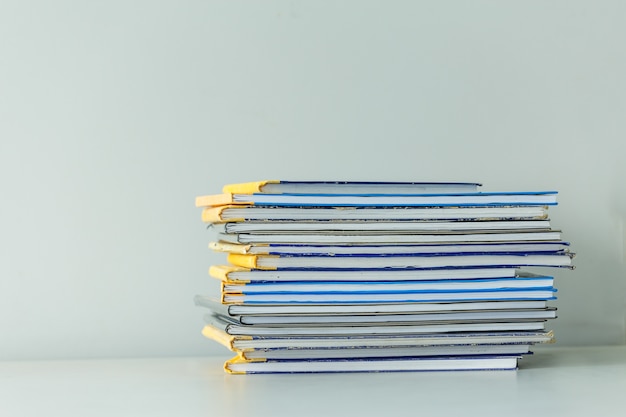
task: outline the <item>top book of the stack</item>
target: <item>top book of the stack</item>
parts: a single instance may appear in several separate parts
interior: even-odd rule
[[[482,184],[463,182],[384,182],[346,181],[288,181],[267,180],[261,181],[224,185],[222,192],[228,194],[252,194],[256,193],[273,194],[397,194],[409,194],[443,192],[451,193],[462,192],[475,192]]]
[[[215,207],[229,205],[248,205],[320,207],[381,207],[402,206],[406,207],[493,206],[521,205],[530,206],[539,206],[556,205],[556,191],[510,192],[478,192],[479,183],[429,182],[321,182],[261,181],[249,183],[225,185],[222,194],[201,196],[196,199],[196,207]]]

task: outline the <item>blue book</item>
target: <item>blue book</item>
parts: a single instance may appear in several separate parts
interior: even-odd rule
[[[509,206],[513,205],[522,206],[551,206],[557,204],[557,191],[539,191],[535,192],[483,192],[400,194],[266,194],[262,193],[244,194],[223,194],[197,197],[195,206],[202,207],[221,206],[233,204],[242,204],[260,206],[293,207],[462,207]]]
[[[262,293],[247,294],[243,293],[222,293],[222,302],[228,304],[310,304],[314,305],[321,304],[364,304],[387,303],[408,303],[427,302],[432,303],[476,301],[533,300],[551,300],[557,298],[553,295],[557,290],[553,288],[526,288],[521,289],[470,290],[460,291],[453,290],[445,291],[418,291],[390,293],[371,293],[367,292],[361,293],[272,293],[268,294]]]
[[[553,277],[530,274],[526,274],[522,277],[508,278],[450,280],[387,281],[351,281],[347,282],[335,281],[323,281],[323,275],[319,281],[271,282],[243,283],[227,282],[222,283],[222,292],[236,294],[370,294],[403,294],[438,291],[460,292],[467,291],[520,289],[552,289],[554,281]]]

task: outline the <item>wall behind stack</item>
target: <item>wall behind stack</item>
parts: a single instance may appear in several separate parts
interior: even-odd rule
[[[553,226],[565,231],[563,238],[575,244],[577,270],[557,272],[559,320],[553,326],[561,344],[624,344],[626,199],[621,179],[625,178],[626,68],[624,4],[620,2],[527,2],[513,5],[482,1],[417,4],[413,2],[329,2],[273,1],[264,3],[175,1],[86,3],[69,1],[24,3],[11,0],[0,5],[2,35],[0,77],[0,183],[3,194],[0,215],[4,222],[0,240],[0,326],[4,329],[0,359],[25,359],[194,355],[222,352],[204,341],[193,296],[211,286],[206,267],[224,260],[206,248],[207,237],[194,204],[194,197],[225,183],[264,179],[331,179],[397,181],[473,181],[486,183],[485,190],[559,190],[559,206],[552,208]]]

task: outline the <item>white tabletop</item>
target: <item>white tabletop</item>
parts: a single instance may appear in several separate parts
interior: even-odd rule
[[[570,348],[542,345],[535,355],[522,359],[519,371],[416,373],[287,375],[259,375],[237,376],[224,374],[222,364],[227,357],[8,362],[0,362],[0,415],[16,417],[25,416],[182,416],[260,416],[305,415],[387,416],[400,415],[449,416],[462,411],[464,415],[501,416],[559,415],[578,416],[626,415],[626,346]]]

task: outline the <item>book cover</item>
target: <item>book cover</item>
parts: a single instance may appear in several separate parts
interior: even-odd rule
[[[496,356],[417,358],[385,358],[363,359],[319,360],[269,360],[263,361],[247,360],[240,355],[225,363],[225,369],[228,373],[239,374],[284,373],[324,373],[347,372],[395,372],[418,371],[487,370],[516,370],[518,356]]]
[[[511,267],[498,268],[490,267],[482,268],[478,267],[460,268],[424,268],[420,269],[412,268],[393,269],[389,268],[369,269],[358,268],[350,269],[328,269],[321,271],[317,269],[267,270],[247,268],[231,265],[214,265],[209,268],[209,275],[222,281],[246,283],[251,282],[325,281],[340,281],[344,282],[361,281],[405,281],[428,280],[446,280],[502,278],[512,278],[519,275],[517,268]]]
[[[527,206],[551,206],[557,204],[557,191],[538,191],[536,192],[484,192],[462,193],[394,194],[266,194],[262,193],[246,194],[233,194],[227,193],[215,195],[201,196],[196,198],[196,207],[206,207],[239,204],[244,205],[258,205],[288,207],[305,207],[309,206],[316,207],[392,207],[396,206],[409,207],[437,207],[506,206],[512,205]]]
[[[258,193],[281,194],[363,194],[382,193],[405,194],[432,192],[469,192],[476,191],[481,184],[466,182],[391,182],[369,181],[305,181],[263,180],[251,182],[224,185],[222,193],[237,194],[253,194]]]
[[[529,230],[550,231],[550,220],[496,221],[412,221],[369,221],[357,220],[343,222],[337,221],[250,221],[212,224],[212,229],[217,233],[235,234],[240,233],[325,233],[329,232],[336,233],[346,232],[355,233],[407,233],[444,232]]]
[[[253,269],[330,269],[334,268],[342,269],[412,268],[487,267],[512,267],[517,268],[534,266],[549,267],[571,267],[573,254],[564,251],[563,253],[496,253],[424,254],[401,254],[379,255],[372,254],[354,255],[343,255],[339,254],[331,255],[302,256],[292,255],[247,255],[228,253],[227,258],[228,262],[233,265]]]
[[[441,231],[436,233],[391,233],[372,232],[366,233],[362,231],[348,232],[328,231],[322,232],[256,233],[215,233],[218,240],[229,243],[248,244],[258,243],[265,244],[386,244],[447,243],[499,242],[508,241],[561,241],[561,232],[557,230],[548,231],[527,229],[526,230],[484,231],[445,232]],[[210,231],[217,232],[217,230],[211,226]]]
[[[287,221],[309,221],[313,220],[340,221],[363,220],[453,220],[540,220],[548,218],[548,206],[501,206],[469,207],[347,207],[340,208],[332,207],[285,207],[243,205],[216,205],[202,209],[202,220],[207,223],[280,220]]]
[[[225,305],[218,299],[209,296],[195,295],[194,302],[197,306],[206,308],[218,315],[234,317],[249,316],[269,316],[273,315],[294,317],[301,316],[313,317],[314,316],[325,315],[336,317],[347,315],[409,315],[434,312],[449,313],[455,312],[523,310],[538,311],[549,310],[545,301],[539,300],[526,300],[504,301],[500,300],[480,302],[470,302],[418,303],[364,304],[350,304],[346,305],[336,304],[305,305],[275,304],[250,305],[240,304]]]
[[[509,289],[552,289],[554,278],[549,276],[530,274],[513,278],[472,279],[468,280],[433,280],[411,281],[355,281],[351,282],[329,281],[319,281],[315,282],[307,281],[246,283],[222,282],[222,289],[223,293],[248,294],[316,294],[366,293],[373,294],[396,293],[415,293],[427,291],[471,291]]]
[[[261,293],[254,294],[236,293],[222,293],[222,302],[228,304],[348,304],[399,303],[436,302],[440,303],[447,302],[505,300],[548,300],[557,299],[554,295],[556,288],[539,288],[537,289],[509,289],[462,291],[428,291],[393,293],[271,293],[267,294]]]
[[[491,253],[495,252],[504,253],[522,252],[527,253],[535,252],[546,253],[556,253],[569,252],[569,242],[558,241],[518,242],[514,241],[508,242],[464,242],[453,244],[449,243],[401,244],[382,244],[374,245],[370,244],[350,245],[278,244],[274,243],[264,244],[243,244],[214,241],[209,243],[209,249],[220,252],[255,255],[300,255],[312,256],[335,255],[367,255],[424,254],[467,253]]]

